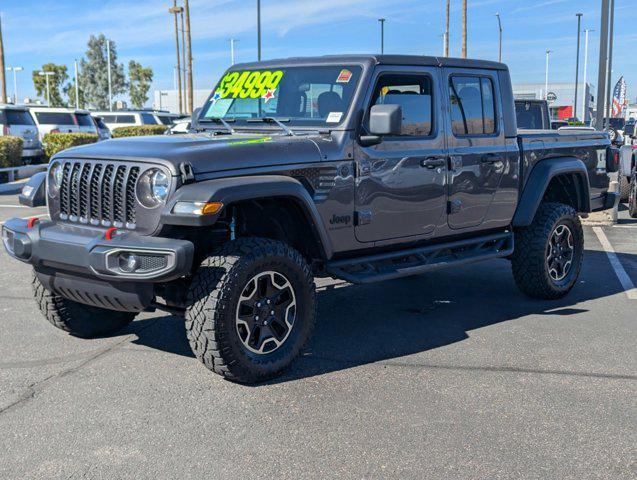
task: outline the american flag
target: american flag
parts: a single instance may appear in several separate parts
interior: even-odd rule
[[[622,75],[617,83],[614,90],[612,106],[612,117],[616,118],[620,118],[624,116],[625,112],[626,104],[626,94],[627,89],[625,80]]]

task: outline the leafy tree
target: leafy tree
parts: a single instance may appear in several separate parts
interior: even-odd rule
[[[149,67],[144,68],[141,64],[131,59],[128,66],[129,74],[129,95],[132,105],[136,108],[141,109],[148,100],[148,94],[153,78],[153,70]]]
[[[61,93],[61,88],[68,78],[67,67],[63,65],[57,65],[53,63],[47,63],[39,70],[34,70],[32,73],[32,77],[35,89],[38,96],[46,99],[47,95],[47,80],[45,75],[39,75],[40,71],[51,72],[54,74],[48,76],[50,93],[50,105],[54,107],[60,107],[65,106]]]
[[[92,34],[88,42],[88,48],[86,54],[86,59],[83,58],[80,63],[82,74],[80,81],[80,89],[84,94],[86,102],[90,105],[98,109],[108,109],[108,67],[106,37],[102,34],[96,37]],[[111,41],[110,46],[111,79],[112,91],[112,95],[114,96],[126,92],[126,84],[123,64],[117,64],[117,52],[115,42]]]

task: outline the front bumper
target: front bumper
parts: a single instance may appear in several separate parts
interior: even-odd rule
[[[127,311],[140,311],[149,307],[153,299],[154,284],[173,280],[190,273],[195,248],[190,241],[151,237],[144,237],[127,231],[117,232],[108,240],[103,230],[58,224],[50,221],[38,221],[30,225],[26,219],[12,219],[3,225],[2,236],[5,248],[12,257],[32,265],[45,287],[57,294],[75,301],[104,308]]]

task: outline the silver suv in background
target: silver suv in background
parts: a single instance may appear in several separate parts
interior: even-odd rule
[[[0,105],[0,116],[1,134],[21,137],[23,141],[23,148],[22,157],[24,163],[33,163],[33,161],[40,158],[43,154],[42,145],[38,136],[38,129],[33,119],[29,113],[28,108],[24,107],[9,105]]]

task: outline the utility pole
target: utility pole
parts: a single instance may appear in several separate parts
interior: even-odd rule
[[[499,32],[499,62],[502,62],[502,45],[503,31],[500,13],[499,12],[494,15],[496,16],[498,20]]]
[[[449,58],[449,48],[450,26],[450,0],[446,0],[446,22],[445,26],[444,45],[444,56]]]
[[[380,18],[378,21],[380,22],[381,30],[381,54],[384,54],[384,26],[386,19],[384,18]]]
[[[233,38],[231,38],[227,41],[229,41],[231,49],[231,65],[235,65],[236,61],[236,59],[235,52],[236,54],[235,47],[235,43],[239,41]]]
[[[189,4],[188,0],[184,0],[185,23],[186,49],[186,59],[184,60],[187,66],[187,113],[191,114],[193,110],[193,86],[192,63],[192,57],[191,38]]]
[[[178,15],[183,12],[183,8],[177,6],[177,0],[173,0],[173,7],[169,8],[168,12],[174,16],[174,21],[176,53],[177,84],[178,88],[177,88],[179,111],[180,114],[182,114],[182,92],[181,71],[180,48],[179,34],[178,21]]]
[[[78,61],[74,60],[75,82],[75,99],[76,109],[79,109],[79,78]]]
[[[0,16],[0,103],[6,103],[7,99],[6,88],[5,63],[3,39],[1,23],[1,13]]]
[[[45,76],[46,84],[46,86],[47,106],[50,107],[50,86],[49,77],[55,74],[54,72],[50,71],[41,71],[37,73],[42,76]]]
[[[14,93],[14,104],[18,105],[17,104],[18,102],[17,85],[17,80],[16,76],[17,72],[22,71],[24,67],[11,67],[11,66],[6,68],[7,71],[12,71],[13,73]]]
[[[582,121],[586,122],[586,113],[589,107],[590,99],[588,92],[588,85],[587,87],[588,76],[587,72],[588,66],[588,57],[589,37],[589,33],[595,30],[591,29],[585,29],[585,41],[584,78],[583,82],[584,84],[584,103],[582,111]]]
[[[182,64],[183,84],[181,83],[178,85],[182,92],[183,101],[183,105],[180,106],[181,111],[183,112],[187,111],[186,102],[186,97],[185,93],[186,91],[187,79],[186,58],[185,48],[186,44],[185,39],[185,32],[184,11],[183,7],[180,14],[181,26],[181,55],[183,66]]]
[[[600,131],[604,131],[604,124],[606,89],[606,71],[608,56],[608,38],[609,16],[609,0],[601,0],[601,18],[600,39],[599,60],[598,81],[597,104],[596,119],[595,128]]]
[[[258,47],[258,61],[261,61],[262,57],[262,43],[261,38],[262,34],[261,29],[261,4],[260,0],[257,0],[257,25]]]
[[[462,3],[462,58],[467,58],[467,0],[463,0]]]
[[[545,100],[548,100],[548,94],[549,74],[549,62],[550,54],[553,52],[547,48],[546,53],[546,59],[545,80],[545,90],[544,94]]]
[[[107,40],[106,44],[107,48],[107,64],[108,86],[108,95],[109,107],[109,111],[112,111],[112,89],[111,66],[110,44],[110,40]]]
[[[578,97],[579,75],[580,46],[581,34],[581,19],[583,15],[582,13],[577,13],[576,15],[578,23],[577,34],[576,74],[575,75],[575,90],[573,112],[573,117],[577,120],[578,104]],[[583,90],[586,90],[585,86]]]
[[[606,104],[607,118],[612,117],[612,93],[613,89],[612,82],[613,49],[614,43],[614,12],[615,0],[610,0],[609,9],[610,22],[609,23],[609,38],[607,75]]]

